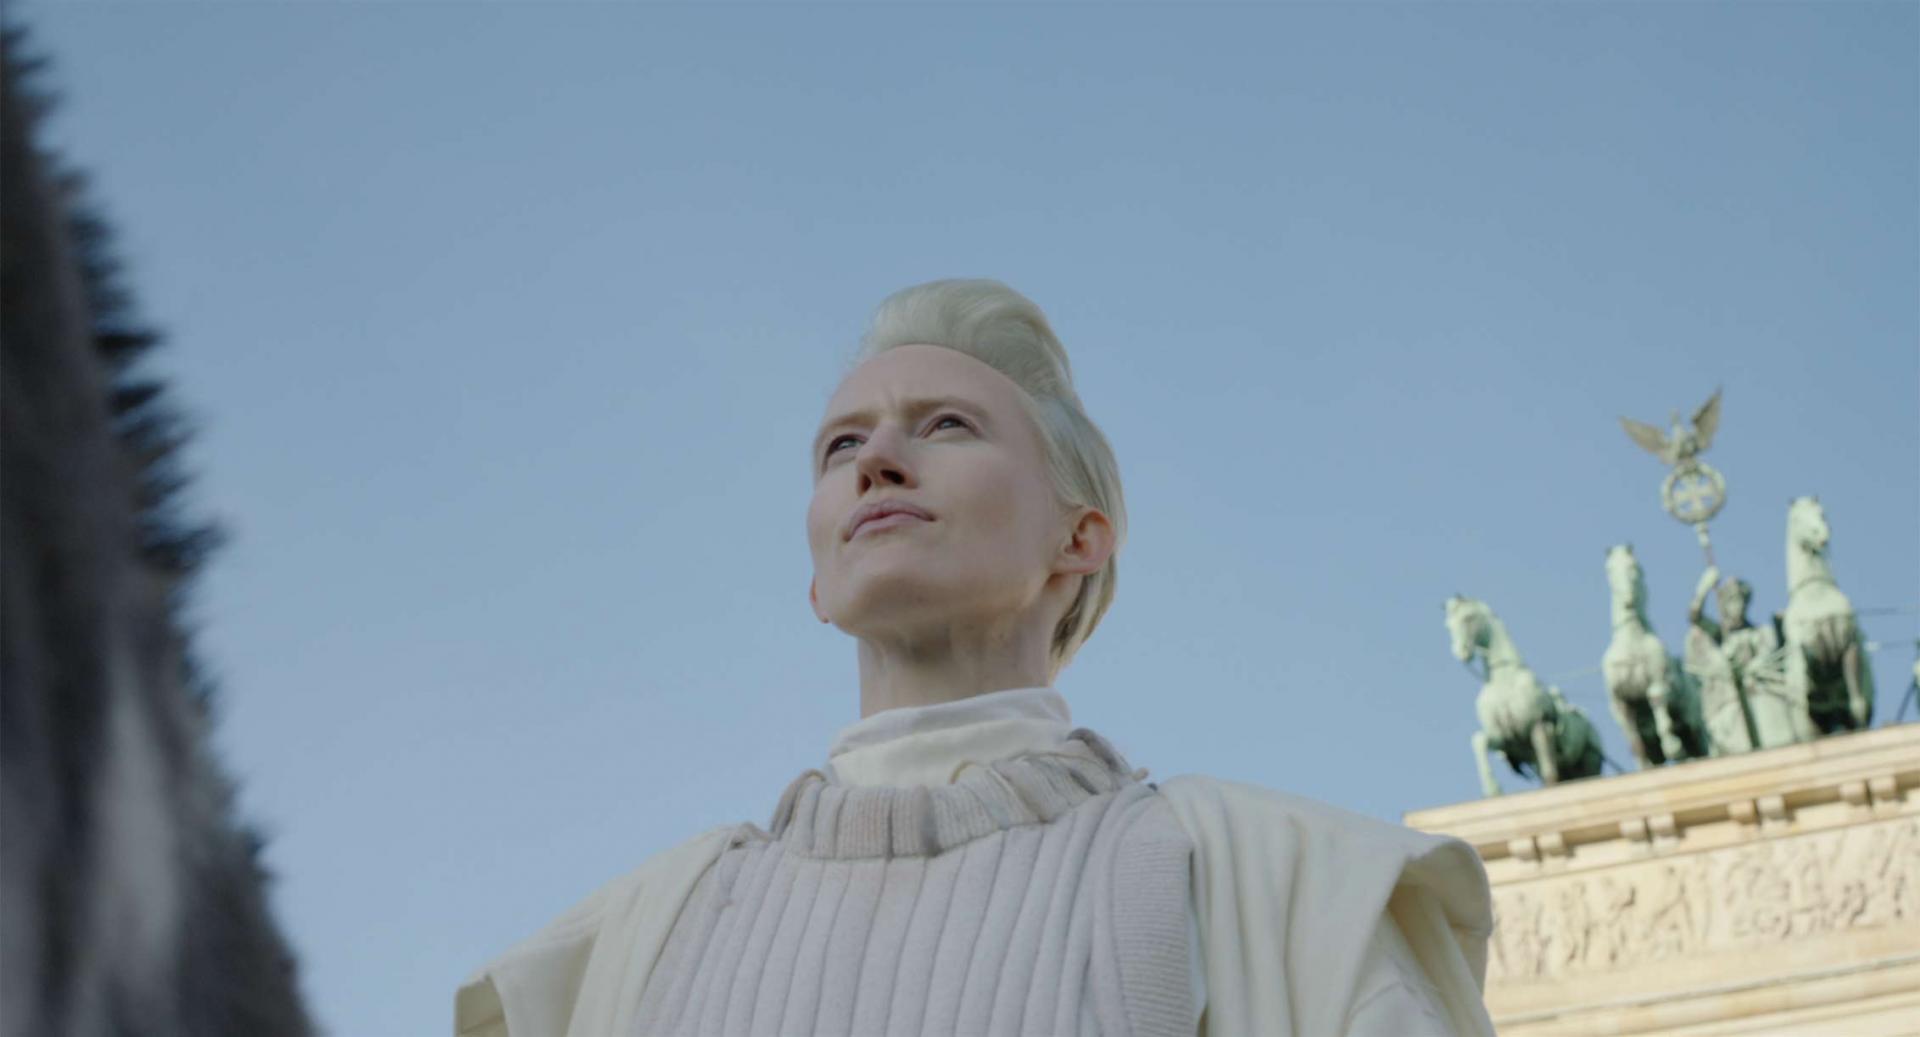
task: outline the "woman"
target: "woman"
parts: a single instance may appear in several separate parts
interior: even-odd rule
[[[1105,438],[1080,407],[1065,352],[1034,303],[994,280],[943,280],[903,290],[883,302],[809,450],[815,492],[807,515],[814,615],[857,639],[862,719],[841,731],[823,768],[800,774],[780,796],[769,827],[723,825],[655,856],[474,974],[455,999],[458,1035],[885,1034],[1491,1034],[1479,994],[1490,922],[1486,876],[1469,847],[1254,786],[1190,775],[1151,785],[1099,734],[1075,726],[1053,683],[1111,604],[1126,519],[1117,467]]]

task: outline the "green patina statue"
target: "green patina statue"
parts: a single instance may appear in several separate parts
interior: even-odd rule
[[[1606,573],[1612,596],[1612,638],[1600,665],[1607,685],[1612,709],[1641,768],[1709,755],[1709,748],[1697,687],[1677,657],[1672,656],[1652,630],[1647,618],[1644,574],[1629,544],[1611,546],[1606,555]]]
[[[1786,547],[1789,600],[1784,616],[1785,648],[1785,678],[1789,694],[1804,704],[1812,727],[1822,735],[1868,728],[1875,698],[1872,674],[1855,611],[1834,580],[1826,553],[1831,534],[1818,498],[1807,495],[1790,502]]]
[[[1608,574],[1614,597],[1614,636],[1603,663],[1615,713],[1641,766],[1710,753],[1719,755],[1812,740],[1822,735],[1866,728],[1871,721],[1874,688],[1862,632],[1851,604],[1835,583],[1826,555],[1830,532],[1817,497],[1799,497],[1789,504],[1787,539],[1788,607],[1771,628],[1755,628],[1745,618],[1752,588],[1744,581],[1730,580],[1719,587],[1720,622],[1704,614],[1707,595],[1719,578],[1707,525],[1726,503],[1726,481],[1698,456],[1711,446],[1721,419],[1721,393],[1717,390],[1685,423],[1675,412],[1668,432],[1622,416],[1621,424],[1633,441],[1672,467],[1661,487],[1662,506],[1671,516],[1694,527],[1708,565],[1690,604],[1684,666],[1676,666],[1647,627],[1643,586],[1630,547],[1615,547],[1608,554]]]
[[[1484,683],[1475,702],[1481,728],[1472,735],[1472,746],[1484,793],[1492,797],[1502,792],[1494,776],[1489,754],[1498,750],[1518,774],[1538,777],[1545,786],[1599,774],[1603,758],[1597,733],[1584,712],[1564,699],[1556,688],[1544,686],[1521,658],[1501,622],[1484,602],[1456,595],[1446,601],[1446,624],[1452,639],[1452,653],[1464,663],[1485,659]]]
[[[1713,755],[1725,755],[1812,740],[1816,733],[1808,721],[1803,701],[1796,700],[1784,680],[1780,637],[1773,625],[1753,626],[1747,616],[1753,590],[1746,580],[1729,579],[1722,584],[1719,569],[1709,566],[1702,574],[1689,607],[1685,656],[1687,673],[1699,684],[1701,704]],[[1705,612],[1708,600],[1716,585],[1720,618],[1717,622]]]

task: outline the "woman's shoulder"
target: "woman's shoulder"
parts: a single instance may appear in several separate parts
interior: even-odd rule
[[[1403,886],[1419,887],[1435,895],[1457,925],[1469,930],[1491,929],[1490,899],[1484,866],[1471,846],[1454,837],[1420,831],[1298,795],[1245,782],[1192,774],[1167,779],[1156,787],[1195,842],[1202,858],[1237,858],[1245,864],[1260,859],[1259,880],[1352,891],[1361,872],[1377,876],[1381,893]]]
[[[602,884],[529,937],[517,944],[507,952],[566,939],[592,927],[650,888],[675,884],[673,880],[682,874],[703,871],[718,855],[738,825],[729,824],[711,828],[647,857],[636,867]]]
[[[1420,831],[1317,800],[1255,784],[1199,774],[1182,774],[1159,783],[1156,787],[1184,820],[1210,825],[1226,825],[1240,830],[1248,826],[1278,826],[1295,838],[1378,846],[1392,846],[1418,853],[1456,847],[1471,854],[1471,849],[1455,838]]]
[[[1470,846],[1455,838],[1426,833],[1280,790],[1203,775],[1180,775],[1155,786],[1194,844],[1193,879],[1201,938],[1208,960],[1210,1016],[1221,1032],[1255,1032],[1261,1020],[1293,1017],[1297,1034],[1340,1033],[1364,990],[1369,938],[1382,925],[1396,926],[1409,942],[1433,982],[1442,984],[1454,1034],[1491,1034],[1479,999],[1492,912],[1484,866]],[[1247,969],[1270,967],[1286,978],[1277,982]],[[1231,977],[1215,982],[1214,973],[1236,968]]]
[[[686,891],[727,847],[741,826],[732,824],[713,827],[646,858],[635,868],[604,883],[531,934],[498,953],[468,976],[455,993],[456,1034],[492,1034],[510,1018],[542,1021],[533,1032],[547,1032],[550,1021],[568,1018],[595,946],[605,930],[623,928],[623,919],[659,899],[684,897]],[[516,1034],[529,1027],[522,1025],[511,1030]],[[552,1033],[564,1030],[564,1021]]]

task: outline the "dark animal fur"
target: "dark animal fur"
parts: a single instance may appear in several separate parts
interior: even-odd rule
[[[236,820],[231,785],[207,748],[208,696],[180,620],[181,596],[217,539],[215,530],[182,517],[177,452],[185,436],[158,383],[136,376],[133,363],[160,338],[132,322],[104,223],[82,204],[83,181],[36,148],[32,137],[51,101],[27,82],[38,63],[22,57],[22,31],[8,25],[0,53],[0,207],[5,213],[0,255],[0,546],[0,802],[6,820],[0,868],[0,1036],[15,1037],[147,1035],[151,1037],[302,1036],[314,1032],[298,993],[292,955],[268,912],[258,836]]]

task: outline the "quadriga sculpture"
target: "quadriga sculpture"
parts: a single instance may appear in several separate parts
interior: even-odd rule
[[[1706,756],[1709,752],[1697,690],[1678,658],[1671,656],[1651,628],[1646,615],[1646,594],[1643,572],[1629,544],[1611,546],[1606,555],[1606,571],[1612,598],[1612,639],[1601,661],[1613,713],[1625,734],[1638,764],[1643,768],[1666,762]]]
[[[1514,770],[1524,776],[1536,776],[1546,785],[1599,774],[1603,758],[1597,733],[1585,713],[1565,700],[1556,689],[1545,687],[1524,663],[1501,622],[1484,602],[1456,595],[1446,601],[1446,619],[1454,655],[1463,662],[1485,657],[1485,682],[1475,702],[1480,725],[1471,741],[1484,793],[1491,797],[1501,793],[1492,771],[1489,752],[1500,751]]]
[[[1867,728],[1871,719],[1874,694],[1871,671],[1854,609],[1833,578],[1826,553],[1831,534],[1818,498],[1806,495],[1791,502],[1788,513],[1786,553],[1789,599],[1785,614],[1785,679],[1791,694],[1805,703],[1812,726],[1822,734]]]

